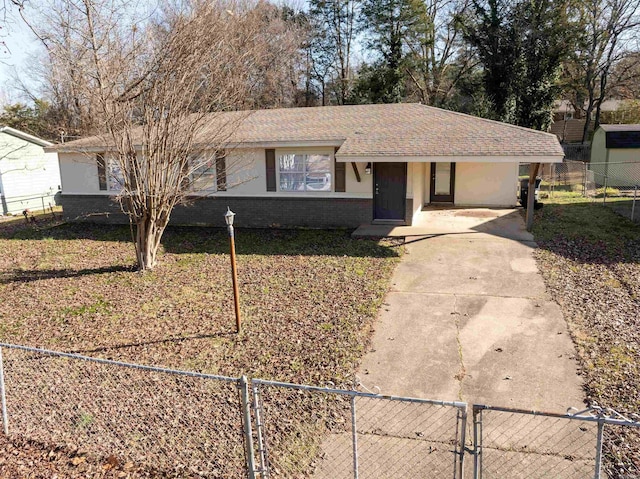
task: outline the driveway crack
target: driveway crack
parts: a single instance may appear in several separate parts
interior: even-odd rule
[[[456,340],[458,352],[459,370],[457,374],[453,377],[459,382],[458,395],[458,400],[463,401],[463,381],[466,375],[466,368],[464,362],[463,349],[461,340],[461,336],[460,313],[457,309],[458,303],[458,296],[454,294],[454,309],[452,313],[454,315],[454,319],[456,327]]]

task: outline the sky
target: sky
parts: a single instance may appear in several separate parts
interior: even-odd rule
[[[0,104],[11,103],[24,100],[17,89],[13,77],[16,70],[22,81],[27,83],[31,80],[28,77],[28,66],[32,65],[40,45],[38,41],[20,17],[16,11],[8,10],[5,20],[0,28],[0,39],[4,44],[0,49]]]

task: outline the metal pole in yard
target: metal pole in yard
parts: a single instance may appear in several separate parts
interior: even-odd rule
[[[230,241],[230,254],[231,260],[232,278],[234,302],[234,307],[236,323],[236,332],[240,334],[241,326],[238,280],[237,277],[237,270],[234,233],[233,223],[235,214],[229,208],[224,216],[228,228],[228,232]]]
[[[356,407],[355,400],[356,396],[351,396],[351,408],[352,430],[353,458],[353,467],[354,479],[358,479],[359,477],[358,450],[357,441],[357,434],[356,411]]]
[[[631,220],[634,221],[635,208],[636,202],[637,197],[638,185],[635,185],[634,189],[634,193],[632,205],[631,214]]]
[[[249,397],[248,382],[246,377],[242,376],[240,379],[240,383],[242,403],[243,420],[244,426],[245,444],[247,456],[248,479],[255,479],[255,471],[256,473],[255,463],[253,441],[251,426],[251,417]]]
[[[606,202],[607,184],[607,176],[604,177],[604,182],[603,199],[603,204],[607,203]]]
[[[601,475],[602,451],[603,436],[604,426],[604,420],[601,416],[598,422],[597,438],[596,451],[595,466],[594,479],[600,479]]]
[[[0,347],[0,399],[2,415],[3,431],[5,435],[9,435],[8,424],[8,418],[5,387],[4,370],[3,359],[2,354],[2,350]]]

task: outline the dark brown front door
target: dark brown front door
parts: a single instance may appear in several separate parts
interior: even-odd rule
[[[396,221],[400,222],[405,221],[406,189],[407,163],[373,163],[374,167],[374,220],[392,221]]]
[[[447,163],[431,163],[430,199],[430,203],[437,202],[447,202],[454,203],[455,163],[445,162]]]

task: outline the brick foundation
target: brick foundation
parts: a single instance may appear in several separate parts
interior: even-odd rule
[[[240,227],[293,227],[297,226],[317,228],[328,227],[353,227],[372,222],[373,200],[364,198],[262,197],[209,197],[195,199],[190,206],[176,206],[171,217],[171,225],[191,225],[224,226],[223,216],[228,206],[237,214],[236,225]],[[119,205],[108,196],[98,195],[63,195],[61,199],[65,217],[68,221],[81,221],[105,223],[127,223],[127,218],[120,210]],[[407,198],[407,221],[411,221],[412,200]]]

